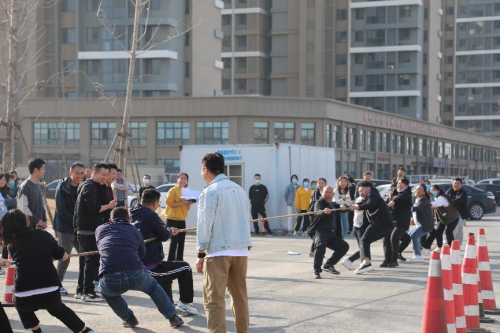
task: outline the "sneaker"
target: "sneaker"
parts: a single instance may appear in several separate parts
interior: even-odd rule
[[[313,275],[313,278],[316,279],[321,279],[320,273],[319,272],[315,272]]]
[[[399,266],[398,262],[397,261],[393,261],[389,263],[388,264],[386,267],[391,268],[395,268]]]
[[[60,295],[63,296],[68,296],[69,293],[68,292],[64,287],[61,287],[60,290]]]
[[[385,260],[380,264],[380,267],[387,267],[390,262],[391,261]]]
[[[373,265],[372,267],[371,263],[367,265],[363,264],[361,264],[359,268],[355,270],[354,274],[362,274],[367,272],[372,271],[374,270]]]
[[[123,327],[129,328],[133,328],[139,325],[139,323],[136,317],[132,313],[132,315],[128,320],[124,321],[123,322]]]
[[[198,315],[198,311],[190,304],[183,303],[179,301],[179,302],[175,309],[176,309],[177,313],[178,313],[183,316],[191,316]]]
[[[335,275],[340,275],[340,272],[337,271],[334,267],[335,266],[329,266],[325,265],[322,267],[323,271],[328,272]]]
[[[74,298],[77,299],[81,299],[82,297],[82,293],[81,292],[77,292],[74,294]]]
[[[175,315],[171,318],[169,318],[169,320],[171,327],[178,327],[184,324],[183,320],[179,317],[180,316]]]
[[[422,256],[428,256],[426,257],[430,256],[430,250],[428,249],[423,249],[421,250]]]
[[[273,237],[275,235],[273,233],[269,233],[265,236],[269,237]]]
[[[349,259],[345,258],[344,260],[343,258],[342,265],[345,267],[349,270],[354,270],[355,268],[353,264]]]
[[[405,259],[401,253],[399,254],[398,255],[398,260],[406,262],[407,261],[406,257]]]
[[[93,281],[95,289],[98,290],[99,285],[99,281]]]
[[[298,236],[298,235],[297,231],[294,231],[293,234],[293,236]]]
[[[81,298],[84,302],[103,302],[104,300],[103,298],[99,296],[94,292],[92,293],[83,294]]]
[[[85,333],[95,333],[95,331],[93,330],[94,329],[88,326],[86,326],[86,330],[82,332]]]
[[[421,255],[419,256],[417,255],[415,256],[408,261],[411,263],[420,263],[424,262],[424,260],[422,256]]]

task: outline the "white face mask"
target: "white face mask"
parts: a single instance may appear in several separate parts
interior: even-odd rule
[[[148,179],[143,179],[143,183],[145,184],[149,184],[150,182],[150,180]]]

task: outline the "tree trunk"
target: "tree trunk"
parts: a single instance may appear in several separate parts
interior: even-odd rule
[[[139,20],[141,11],[144,6],[144,0],[135,0],[135,4],[134,23],[131,41],[129,72],[128,71],[126,97],[121,129],[121,134],[119,142],[119,154],[116,162],[121,170],[126,170],[126,158],[127,146],[129,135],[129,130],[130,112],[132,100],[133,85],[138,40]]]
[[[15,132],[14,123],[15,119],[14,114],[16,106],[17,52],[17,46],[18,40],[17,31],[18,0],[8,0],[7,21],[8,25],[8,67],[6,91],[7,98],[6,105],[6,131],[4,143],[3,158],[3,169],[7,172],[10,168],[14,169],[15,163]]]

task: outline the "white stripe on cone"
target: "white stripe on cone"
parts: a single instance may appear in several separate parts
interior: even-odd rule
[[[452,267],[451,265],[451,261],[449,260],[441,260],[441,262],[442,270],[446,270],[451,271]],[[444,259],[445,256],[444,255],[440,258]],[[448,254],[447,256],[449,257]]]
[[[478,243],[479,247],[485,247],[487,246],[486,237],[485,235],[479,235],[478,239]]]
[[[466,328],[466,320],[465,316],[461,316],[463,317],[456,317],[456,328]]]
[[[482,299],[485,300],[495,300],[495,295],[493,291],[483,290],[481,292]]]
[[[463,284],[473,285],[477,284],[478,279],[476,274],[463,273],[462,276]]]
[[[447,332],[450,333],[456,333],[456,328],[455,324],[447,324]]]
[[[13,287],[15,286],[10,285],[6,285],[5,288],[4,294],[12,294],[13,292]]]
[[[428,276],[431,277],[441,277],[441,271],[440,262],[437,260],[430,260],[430,264]]]
[[[464,259],[476,259],[476,249],[475,245],[471,245],[467,244],[466,250],[465,254]]]
[[[454,299],[454,295],[453,290],[448,290],[444,289],[443,292],[444,290],[444,300],[447,301],[453,301]]]
[[[485,262],[481,261],[482,262],[478,262],[478,270],[481,271],[488,271],[492,270],[490,268],[490,264],[489,262]]]
[[[479,306],[477,305],[469,305],[464,307],[466,317],[467,316],[479,316]]]
[[[463,295],[463,288],[462,284],[453,284],[453,291],[454,295]]]

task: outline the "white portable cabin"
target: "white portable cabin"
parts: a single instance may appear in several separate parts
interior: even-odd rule
[[[266,204],[266,212],[269,217],[286,214],[286,203],[284,197],[285,188],[290,182],[291,175],[296,174],[299,178],[299,184],[305,178],[316,180],[320,177],[326,178],[329,185],[336,182],[335,157],[335,149],[331,148],[317,147],[288,144],[258,144],[254,145],[191,145],[183,146],[180,155],[180,171],[189,174],[189,183],[188,188],[199,191],[203,190],[206,185],[200,174],[201,170],[201,159],[208,152],[219,152],[225,157],[226,169],[226,175],[233,181],[240,185],[247,193],[254,182],[254,174],[260,174],[262,178],[262,184],[268,188],[269,198]],[[197,205],[195,204],[190,209],[186,223],[188,227],[196,227]],[[271,229],[280,229],[279,220],[269,221]]]

